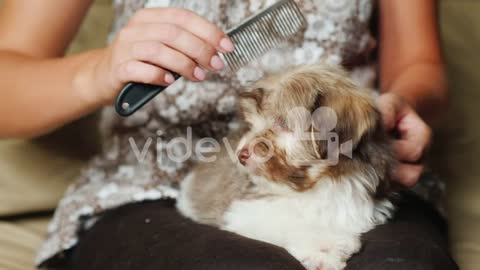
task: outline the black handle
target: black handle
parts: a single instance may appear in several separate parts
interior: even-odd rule
[[[124,86],[117,97],[115,104],[115,108],[118,114],[125,117],[131,115],[146,104],[158,94],[167,88],[167,86],[160,86],[140,83],[136,83],[132,82]],[[176,81],[180,77],[177,73],[172,73]]]

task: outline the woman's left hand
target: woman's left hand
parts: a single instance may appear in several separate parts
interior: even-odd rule
[[[384,126],[388,132],[398,134],[393,143],[394,151],[399,162],[393,173],[394,180],[406,186],[412,186],[417,183],[423,171],[424,167],[421,161],[424,154],[431,142],[432,136],[431,128],[425,123],[405,99],[398,95],[393,93],[384,93],[378,99],[378,106],[382,115]]]

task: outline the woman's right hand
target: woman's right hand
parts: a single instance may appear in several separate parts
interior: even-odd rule
[[[223,68],[224,64],[217,52],[233,52],[233,44],[225,33],[215,25],[191,11],[177,8],[151,8],[138,11],[129,22],[119,33],[111,45],[100,53],[89,73],[96,86],[89,89],[89,96],[104,104],[111,104],[123,86],[129,82],[136,82],[166,86],[174,82],[173,76],[169,71],[175,72],[192,81],[203,81],[206,75],[204,70],[217,71]]]
[[[156,8],[140,10],[120,32],[109,47],[65,56],[66,49],[70,44],[93,0],[77,1],[51,0],[47,1],[35,0],[0,0],[0,66],[2,98],[9,101],[0,108],[0,138],[28,138],[43,135],[112,103],[125,84],[133,82],[162,85],[167,85],[173,81],[172,76],[167,70],[178,73],[187,79],[198,81],[205,79],[205,69],[213,71],[221,69],[224,64],[217,55],[218,51],[233,51],[233,45],[224,32],[216,26],[192,12],[176,8]],[[49,25],[39,32],[38,25]]]

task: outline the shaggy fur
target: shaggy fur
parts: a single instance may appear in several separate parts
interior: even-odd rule
[[[323,65],[300,66],[287,72],[266,78],[256,83],[252,89],[241,95],[240,111],[248,127],[247,132],[231,136],[230,141],[238,142],[235,155],[231,155],[225,147],[213,163],[200,163],[183,182],[177,206],[181,213],[197,222],[213,225],[241,235],[271,243],[283,247],[301,262],[309,270],[336,270],[343,269],[348,258],[360,249],[360,235],[387,220],[393,212],[393,206],[388,199],[389,171],[394,161],[387,136],[382,128],[380,115],[376,108],[370,92],[355,85],[341,69]],[[346,151],[350,145],[353,152]]]

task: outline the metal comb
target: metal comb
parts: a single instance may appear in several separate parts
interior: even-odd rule
[[[294,0],[282,0],[256,14],[250,17],[245,20],[239,25],[227,31],[227,34],[235,44],[234,52],[222,54],[221,55],[230,71],[235,72],[243,66],[265,54],[267,51],[277,46],[277,45],[305,29],[307,24],[304,16]],[[159,86],[132,82],[127,84],[121,91],[116,100],[115,104],[115,108],[118,114],[122,116],[128,116],[134,113],[161,92],[167,88],[167,86]],[[175,79],[176,80],[182,76],[172,72]]]

